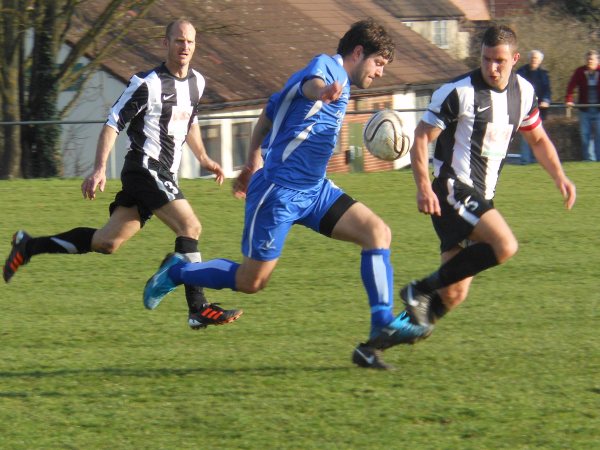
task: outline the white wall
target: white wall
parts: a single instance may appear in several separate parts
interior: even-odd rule
[[[415,109],[415,92],[408,92],[401,94],[395,94],[393,97],[393,109],[397,110],[410,109]],[[400,112],[404,129],[403,132],[409,136],[411,144],[412,145],[414,137],[414,130],[416,126],[416,112]],[[410,165],[410,154],[408,154],[394,162],[394,168],[398,169]]]
[[[463,59],[469,56],[469,33],[460,31],[460,23],[456,20],[445,20],[446,32],[446,41],[447,45],[439,47],[449,52],[447,53],[456,59]],[[404,22],[404,24],[422,36],[434,45],[438,45],[434,38],[436,23],[437,21],[414,21],[412,22]]]
[[[65,177],[82,177],[90,173],[93,167],[97,141],[100,132],[109,110],[118,97],[127,85],[104,71],[97,71],[86,84],[76,104],[64,118],[65,121],[74,122],[98,121],[102,123],[62,124],[61,145],[63,157],[63,173]],[[107,178],[119,178],[127,145],[127,138],[125,133],[121,133],[117,140],[115,147],[109,158],[107,172]],[[58,109],[62,110],[75,96],[75,91],[65,91],[59,95],[58,104]],[[65,58],[69,50],[69,46],[63,45],[58,57],[59,61]],[[85,58],[80,58],[79,63],[88,64],[89,60]]]

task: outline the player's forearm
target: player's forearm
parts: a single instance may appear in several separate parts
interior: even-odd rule
[[[416,158],[413,158],[413,154],[411,151],[411,164],[413,175],[417,189],[421,191],[428,188],[430,186],[429,167],[428,160],[423,158],[420,152],[418,154]]]
[[[113,148],[118,134],[115,129],[107,125],[104,125],[98,140],[95,158],[94,169],[96,171],[105,171],[108,157]]]
[[[302,92],[305,97],[311,100],[320,100],[323,92],[327,84],[322,79],[318,78],[314,78],[302,84]]]
[[[265,109],[263,110],[252,132],[250,143],[249,151],[247,156],[246,165],[247,168],[253,171],[257,170],[262,164],[262,156],[261,147],[264,141],[272,127],[272,123],[266,115]]]
[[[556,148],[545,132],[542,133],[542,134],[531,139],[530,145],[534,155],[539,163],[550,176],[555,180],[557,180],[565,176],[562,167]]]
[[[212,165],[216,164],[208,155],[204,146],[201,136],[200,129],[198,124],[192,124],[189,131],[186,137],[186,142],[192,152],[203,168],[210,169]]]
[[[422,128],[418,127],[416,128],[415,133],[414,143],[410,153],[411,157],[411,166],[416,186],[418,190],[423,190],[428,188],[430,184],[429,169],[429,155],[428,144],[429,140],[426,133],[422,132]]]

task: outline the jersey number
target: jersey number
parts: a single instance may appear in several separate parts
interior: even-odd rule
[[[175,184],[170,181],[165,181],[163,184],[170,192],[174,194],[178,194],[179,192],[179,190]]]

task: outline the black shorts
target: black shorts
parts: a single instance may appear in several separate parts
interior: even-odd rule
[[[474,188],[456,179],[442,178],[437,178],[432,182],[432,187],[439,200],[441,209],[441,216],[431,216],[434,228],[440,240],[440,248],[442,253],[448,251],[467,240],[479,220],[484,213],[494,208],[492,200],[488,200]]]
[[[167,170],[161,167],[158,162],[152,161],[148,164],[149,168],[145,168],[141,162],[126,158],[121,174],[122,190],[117,193],[114,200],[108,208],[111,215],[118,206],[128,207],[137,206],[142,226],[151,218],[152,212],[174,200],[185,198],[172,174]]]

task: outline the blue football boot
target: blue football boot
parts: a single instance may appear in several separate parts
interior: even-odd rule
[[[148,309],[155,309],[160,303],[165,295],[174,290],[176,286],[172,279],[168,275],[169,269],[175,265],[184,263],[189,261],[184,255],[177,253],[171,253],[164,259],[158,270],[146,283],[143,295],[144,306]]]
[[[393,346],[401,344],[413,344],[420,340],[427,338],[433,331],[433,325],[416,325],[406,311],[404,311],[397,316],[387,325],[383,327],[376,327],[372,328],[367,345],[376,349],[385,350]]]

